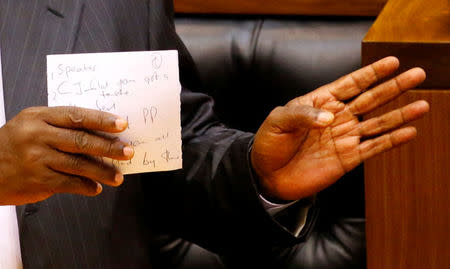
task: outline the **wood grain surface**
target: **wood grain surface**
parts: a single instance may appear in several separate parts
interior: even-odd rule
[[[450,42],[450,17],[448,0],[392,0],[387,3],[384,10],[378,17],[364,39],[365,42],[402,42],[425,43],[435,43]]]
[[[379,14],[387,0],[305,0],[175,0],[175,11],[178,13],[216,14],[256,14],[279,15],[329,15],[352,16],[375,16]]]
[[[419,99],[429,100],[432,111],[423,119],[413,124],[419,129],[419,136],[414,142],[379,156],[365,163],[365,172],[367,232],[367,249],[368,269],[435,269],[450,268],[450,108],[450,17],[448,0],[390,0],[385,7],[364,39],[362,45],[362,60],[364,65],[389,55],[397,56],[401,63],[400,72],[415,66],[423,67],[427,73],[427,79],[420,87],[425,90],[417,90],[406,93],[398,100],[384,107],[380,113]]]
[[[378,111],[377,114],[420,99],[426,99],[431,105],[431,111],[425,118],[413,124],[418,130],[418,137],[414,142],[379,156],[369,161],[365,165],[368,269],[437,269],[450,268],[450,127],[450,91],[438,90],[419,90],[406,93],[398,100]]]
[[[398,57],[401,62],[400,72],[415,66],[423,67],[427,73],[427,80],[419,87],[424,88],[450,88],[450,9],[448,0],[391,0],[387,4],[365,37],[362,44],[362,52],[363,64],[367,64],[385,56],[393,55]]]

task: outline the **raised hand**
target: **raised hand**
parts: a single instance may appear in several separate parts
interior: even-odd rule
[[[92,130],[114,133],[125,131],[127,122],[109,113],[73,107],[57,107],[53,108],[41,107],[32,107],[24,110],[0,129],[0,205],[16,205],[35,202],[45,199],[56,193],[71,193],[92,196],[99,194],[102,190],[101,184],[117,186],[123,182],[123,175],[112,166],[100,161],[92,156],[108,157],[119,160],[127,160],[132,158],[134,151],[130,146],[116,139],[110,139],[93,133]]]
[[[425,72],[419,68],[412,69],[388,81],[368,90],[371,85],[395,72],[400,62],[394,57],[388,57],[343,77],[308,94],[294,99],[284,106],[275,108],[266,119],[256,134],[251,154],[252,165],[258,175],[263,194],[269,197],[285,200],[295,200],[310,196],[328,187],[362,162],[380,153],[412,140],[416,135],[416,128],[401,126],[424,115],[430,109],[427,101],[418,101],[377,117],[362,121],[359,117],[394,99],[404,92],[416,86],[425,79]]]

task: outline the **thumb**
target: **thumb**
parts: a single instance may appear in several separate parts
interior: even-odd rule
[[[326,127],[332,123],[334,119],[334,114],[330,112],[305,105],[297,105],[295,106],[281,106],[276,108],[272,111],[267,119],[272,126],[277,128],[285,132],[294,131],[303,128],[311,129],[312,128],[322,128]]]

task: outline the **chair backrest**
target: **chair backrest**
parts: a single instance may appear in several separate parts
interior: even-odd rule
[[[372,23],[374,18],[327,18],[323,17],[267,18],[194,18],[190,16],[176,19],[177,30],[191,53],[198,68],[205,90],[216,99],[216,111],[222,121],[233,127],[254,132],[271,110],[276,106],[285,104],[289,100],[297,96],[302,95],[359,67],[361,60],[361,41]]]

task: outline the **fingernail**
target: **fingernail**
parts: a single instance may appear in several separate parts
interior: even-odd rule
[[[117,118],[119,119],[116,119],[115,124],[117,129],[122,130],[124,130],[127,126],[128,125],[127,121],[121,118]]]
[[[124,177],[122,173],[118,172],[119,173],[116,173],[114,181],[119,185],[123,183],[124,179]]]
[[[131,147],[127,146],[123,148],[123,152],[124,156],[129,158],[133,157],[134,153],[134,149]]]
[[[331,123],[334,119],[334,114],[329,112],[320,112],[317,119],[320,124],[323,125],[327,125]]]
[[[95,194],[97,195],[101,193],[103,189],[101,184],[99,183],[97,183]]]

